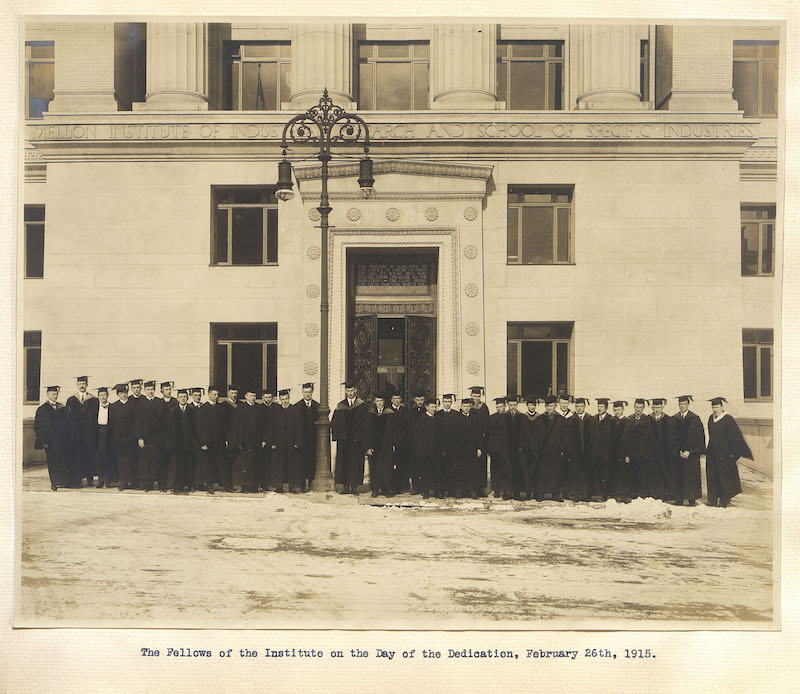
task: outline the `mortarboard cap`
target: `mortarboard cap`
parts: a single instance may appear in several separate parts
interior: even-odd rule
[[[651,404],[654,405],[665,405],[666,403],[666,399],[664,398],[655,398],[651,399]]]
[[[603,398],[597,398],[596,401],[597,404],[602,404],[606,406],[608,406],[609,402],[609,398],[605,397],[601,397]]]
[[[187,388],[180,388],[182,389],[178,389],[177,393],[178,395],[182,394],[186,394],[188,397],[189,392],[189,389]]]
[[[455,394],[451,393],[444,393],[442,396],[443,399],[448,398],[446,399],[451,399],[451,400],[455,398]]]
[[[128,384],[124,383],[119,383],[114,386],[114,391],[118,393],[123,392],[127,392],[128,390]]]
[[[60,386],[56,385],[46,386],[46,392],[57,392],[60,390]]]
[[[472,395],[476,394],[479,395],[483,394],[484,390],[484,386],[473,386],[469,388]]]
[[[496,403],[500,403],[503,402],[503,404],[506,400],[506,398],[504,397],[497,397],[492,400]]]
[[[102,392],[108,393],[109,389],[109,388],[105,386],[102,386],[95,389],[98,394]]]
[[[590,404],[590,399],[583,397],[579,397],[574,399],[574,403],[577,404],[583,404],[585,405]]]
[[[373,394],[373,399],[379,399],[386,400],[386,393],[382,392],[377,392]]]
[[[430,404],[434,404],[438,405],[439,404],[439,400],[437,398],[433,397],[426,397],[424,403],[426,406]]]
[[[80,383],[80,382],[84,382],[88,383],[89,377],[84,375],[82,376],[80,376],[76,377],[76,381]]]
[[[156,380],[147,380],[149,381],[145,381],[143,384],[144,387],[155,387],[156,382],[154,381]]]
[[[462,398],[461,400],[461,404],[471,404],[471,399],[469,398]]]
[[[249,393],[257,394],[259,392],[259,388],[254,384],[249,384],[244,387],[243,392],[245,395]]]
[[[355,381],[351,379],[345,380],[347,381],[342,382],[342,384],[346,389],[349,388],[356,388]]]
[[[557,396],[553,395],[547,395],[544,400],[545,404],[549,404],[556,403],[558,399]]]
[[[143,381],[141,378],[137,378],[130,381],[129,380],[130,385],[142,385]]]
[[[677,397],[678,402],[688,402],[693,401],[693,396],[691,395],[682,395]]]
[[[228,384],[227,386],[227,390],[230,391],[237,391],[239,390],[239,386],[235,384]]]
[[[508,394],[506,397],[506,401],[519,402],[520,398],[519,395],[515,394]]]
[[[713,398],[709,400],[711,402],[712,406],[715,405],[720,405],[724,402],[727,403],[727,400],[723,397],[719,396]]]
[[[165,386],[174,387],[174,381],[165,381],[160,383],[160,388],[164,388]]]
[[[202,387],[193,387],[189,389],[192,394],[196,393],[200,393],[201,394],[205,393],[205,389]]]
[[[621,400],[617,400],[613,402],[613,406],[616,407],[623,407],[628,405],[627,401]]]
[[[315,386],[316,385],[312,382],[307,382],[302,384],[302,388],[312,388],[312,390]]]
[[[224,386],[220,386],[211,384],[212,385],[209,385],[207,390],[210,392],[211,391],[215,391],[219,392],[222,390],[224,390]]]
[[[571,395],[567,393],[559,393],[557,397],[559,401],[560,400],[566,400],[573,403],[573,399]]]
[[[423,398],[427,396],[426,395],[425,391],[421,390],[422,389],[418,389],[414,391],[413,390],[412,397],[416,398],[421,397]]]
[[[636,398],[634,402],[634,404],[641,405],[645,405],[649,404],[649,401],[645,399],[641,398]]]
[[[539,400],[538,396],[532,395],[528,395],[524,397],[525,401],[528,403],[538,404]]]
[[[285,388],[287,389],[282,389],[278,390],[278,395],[281,396],[285,395],[289,395],[291,390],[290,388]]]

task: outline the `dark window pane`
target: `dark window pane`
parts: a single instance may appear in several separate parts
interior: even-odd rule
[[[373,75],[373,65],[368,63],[363,63],[359,65],[359,108],[363,110],[375,110]]]
[[[738,42],[734,42],[733,49],[733,58],[750,58],[755,59],[757,56],[757,45]]]
[[[214,351],[214,378],[215,382],[221,385],[229,383],[228,366],[228,346],[217,344]]]
[[[542,110],[546,109],[545,78],[545,63],[513,62],[511,66],[510,86],[509,90],[511,99],[511,109],[518,110]]]
[[[263,245],[264,239],[263,214],[261,209],[245,209],[239,208],[233,210],[232,226],[231,259],[232,264],[263,264]]]
[[[411,63],[378,63],[376,67],[377,73],[377,100],[376,107],[381,110],[407,110],[411,108]]]
[[[499,61],[497,64],[496,73],[496,82],[497,96],[498,100],[504,101],[507,100],[507,78],[508,66],[506,62]]]
[[[771,397],[772,375],[772,349],[769,347],[762,347],[760,350],[760,395],[763,397]]]
[[[758,64],[754,62],[734,62],[733,69],[733,97],[738,103],[739,109],[744,111],[744,116],[757,116],[758,106],[757,84],[758,74]]]
[[[773,63],[763,63],[761,66],[761,115],[777,115],[777,65]]]
[[[228,254],[228,242],[229,238],[228,217],[230,210],[226,209],[218,209],[216,217],[216,230],[215,263],[226,263],[229,261]]]
[[[274,200],[271,196],[270,191],[264,188],[253,187],[250,188],[221,189],[218,194],[218,198],[221,203],[246,204],[258,204]]]
[[[519,208],[513,207],[508,208],[507,223],[507,254],[509,262],[519,262]]]
[[[259,342],[232,342],[231,347],[231,376],[233,383],[239,385],[241,394],[244,395],[242,389],[249,386],[257,389],[261,388],[262,375],[264,363],[264,345]]]
[[[31,278],[43,278],[44,246],[44,224],[38,223],[28,223],[25,225],[26,239],[25,259],[26,269],[26,277]]]
[[[23,338],[23,343],[24,347],[41,347],[41,338],[42,334],[41,331],[24,331]]]
[[[563,86],[562,76],[563,66],[559,63],[554,64],[550,64],[548,68],[549,72],[548,108],[554,110],[560,110],[564,107],[562,98]]]
[[[365,44],[363,43],[359,45],[359,58],[367,58],[374,57],[375,45],[373,44]]]
[[[522,342],[521,349],[521,372],[518,385],[523,395],[532,394],[546,395],[549,390],[555,390],[555,386],[553,374],[553,343],[549,341],[532,342]]]
[[[564,393],[568,392],[568,384],[567,380],[568,368],[568,344],[560,342],[556,344],[556,351],[557,393]]]
[[[273,393],[277,393],[277,344],[266,344],[266,388],[270,389]]]
[[[508,342],[507,349],[507,393],[518,393],[518,370],[517,366],[518,358],[518,343],[514,342]]]
[[[244,63],[242,67],[243,73],[243,110],[275,110],[277,95],[277,63]]]
[[[24,221],[36,221],[45,222],[45,207],[42,205],[24,205]]]
[[[757,378],[756,369],[756,347],[752,346],[743,346],[743,372],[744,398],[757,398],[756,385]]]
[[[556,42],[548,45],[548,55],[552,57],[563,57],[563,42]]]
[[[402,338],[380,338],[377,345],[378,357],[378,366],[403,366],[404,362],[404,350]]]
[[[267,209],[267,253],[266,262],[277,262],[278,258],[278,209]]]
[[[741,225],[742,239],[742,261],[742,275],[747,276],[758,275],[758,251],[759,229],[758,224],[748,224]]]
[[[41,360],[41,349],[37,347],[25,349],[25,400],[29,402],[38,402],[40,398],[40,382]]]
[[[290,66],[287,62],[280,65],[280,102],[288,102],[291,93]],[[279,103],[276,107],[277,108],[281,107]]]
[[[30,47],[30,55],[31,59],[54,59],[54,42],[31,42]]]
[[[428,108],[428,63],[414,63],[414,109],[419,110],[423,110]]]
[[[504,43],[498,42],[496,44],[496,56],[499,58],[507,56],[508,50],[508,45]]]
[[[569,212],[569,208],[559,208],[557,211],[557,262],[570,262],[569,245],[569,237],[570,231]]]
[[[544,57],[544,45],[540,43],[530,42],[521,42],[512,44],[512,53],[513,57]]]
[[[378,45],[378,58],[406,58],[410,57],[410,44],[398,44],[387,43]]]
[[[741,217],[744,221],[744,219],[757,219],[760,215],[760,208],[741,207]]]
[[[522,255],[521,262],[525,264],[538,263],[553,263],[553,208],[527,207],[522,209]]]
[[[764,224],[762,227],[762,263],[761,272],[764,274],[773,274],[773,244],[774,228],[772,224]]]

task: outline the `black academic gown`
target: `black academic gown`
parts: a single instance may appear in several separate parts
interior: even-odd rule
[[[286,481],[290,491],[304,491],[305,478],[304,463],[302,452],[304,443],[301,426],[301,412],[295,407],[290,405],[285,408],[279,404],[270,415],[270,429],[268,433],[268,444],[271,450],[269,481],[269,488],[280,491]]]
[[[452,408],[448,410],[441,409],[436,412],[435,417],[441,421],[442,433],[441,444],[442,448],[441,452],[442,464],[442,477],[444,488],[450,494],[449,487],[450,482],[453,478],[453,473],[454,457],[453,453],[454,439],[453,429],[456,418],[460,416],[458,411]]]
[[[116,465],[117,477],[120,487],[126,487],[135,484],[136,478],[137,442],[135,436],[134,416],[135,402],[130,398],[125,402],[118,400],[110,405],[109,422],[111,429],[111,439]]]
[[[391,489],[394,466],[397,431],[394,426],[398,418],[392,408],[385,408],[379,413],[374,407],[367,412],[367,449],[373,451],[369,457],[370,475],[370,486],[372,491],[388,493]]]
[[[453,434],[452,455],[454,459],[452,471],[453,477],[447,482],[450,493],[457,497],[466,494],[482,493],[484,476],[481,466],[482,457],[478,452],[482,454],[485,438],[481,424],[472,414],[465,415],[460,412],[454,420],[452,430]]]
[[[356,398],[350,407],[346,399],[339,402],[335,407],[331,424],[332,438],[337,444],[335,463],[335,482],[343,485],[347,488],[355,488],[363,483],[365,450],[367,446],[366,435],[366,425],[367,405],[362,399]]]
[[[520,441],[520,468],[522,477],[521,488],[530,498],[534,495],[536,483],[536,471],[538,459],[535,444],[536,429],[535,420],[541,415],[534,413],[533,415],[524,411],[522,423],[523,424]]]
[[[144,447],[139,449],[136,477],[140,484],[147,486],[158,480],[164,447],[163,445],[165,408],[163,400],[155,398],[150,400],[143,395],[136,404],[134,416],[135,439],[144,441]]]
[[[402,404],[397,408],[391,408],[394,414],[393,427],[395,431],[395,436],[397,441],[395,450],[391,486],[392,491],[398,492],[402,492],[408,484],[406,473],[407,467],[407,460],[411,454],[410,447],[410,419],[409,410]]]
[[[174,441],[173,452],[169,459],[169,465],[167,477],[167,484],[169,488],[180,491],[187,487],[191,489],[195,484],[195,464],[198,445],[198,435],[196,418],[199,408],[188,404],[183,411],[179,406],[171,412],[167,411],[167,416],[172,416],[174,423]]]
[[[66,400],[66,405],[70,429],[69,461],[71,482],[73,486],[80,486],[83,478],[91,480],[95,474],[95,459],[93,440],[93,425],[91,418],[92,400],[97,400],[90,393],[86,393],[82,404],[77,394],[71,396]]]
[[[100,479],[108,484],[117,483],[117,469],[114,457],[114,451],[111,439],[112,419],[111,405],[106,403],[108,416],[106,424],[101,426],[98,422],[100,406],[98,397],[93,399],[90,411],[90,416],[92,424],[92,438],[95,460],[95,470]]]
[[[431,493],[440,494],[443,487],[441,454],[443,433],[440,418],[424,413],[415,418],[412,433],[412,441],[414,456],[419,474],[419,490],[424,494]]]
[[[223,470],[220,482],[226,490],[232,490],[232,474],[233,466],[239,452],[230,444],[234,434],[235,420],[236,410],[242,405],[242,401],[237,400],[235,404],[231,403],[229,399],[225,399],[217,404],[222,408],[223,415],[224,437],[226,444],[223,455]]]
[[[675,495],[677,500],[695,501],[702,496],[700,458],[706,449],[705,432],[699,416],[688,410],[684,417],[679,413],[672,417],[673,433],[672,474],[675,485]],[[688,451],[690,455],[686,458],[681,457],[681,451]]]
[[[608,488],[608,496],[622,502],[632,496],[632,476],[630,463],[625,463],[625,456],[621,444],[628,419],[624,417],[613,417],[610,426],[610,449],[612,457],[609,467]]]
[[[477,420],[474,420],[481,436],[481,454],[477,473],[479,477],[477,479],[478,490],[480,495],[485,495],[488,482],[488,469],[487,460],[486,441],[488,434],[488,425],[490,414],[488,407],[485,403],[481,403],[478,407],[473,407],[470,416],[475,416]]]
[[[298,434],[302,442],[299,452],[302,463],[304,478],[310,482],[315,478],[316,460],[316,430],[315,425],[318,415],[319,402],[312,399],[311,404],[307,405],[305,399],[300,399],[294,406],[297,411],[297,424],[299,428]]]
[[[572,451],[571,423],[561,415],[554,412],[552,415],[545,413],[534,420],[536,431],[535,441],[538,454],[538,465],[536,487],[540,496],[549,494],[554,498],[562,498],[566,490],[566,478],[565,469]]]
[[[495,412],[489,416],[487,431],[486,445],[489,458],[491,487],[496,497],[497,495],[509,496],[512,492],[511,448],[507,414],[503,412]]]
[[[60,487],[70,486],[71,482],[68,459],[70,438],[70,424],[68,411],[62,403],[57,403],[54,407],[49,401],[39,406],[36,411],[34,421],[35,442],[34,447],[38,450],[44,449],[46,457],[51,486]]]
[[[213,405],[209,400],[196,410],[197,446],[194,483],[199,486],[211,487],[216,483],[222,484],[224,471],[225,449],[225,431],[224,412],[219,401]]]
[[[628,457],[630,461],[632,492],[631,496],[635,498],[653,496],[654,490],[658,488],[658,477],[654,460],[655,440],[654,431],[651,418],[645,414],[638,416],[632,414],[626,418],[619,444],[622,458]]]
[[[266,443],[266,433],[264,429],[264,421],[262,408],[254,404],[242,402],[236,407],[229,442],[229,449],[237,452],[232,467],[232,484],[241,487],[242,491],[257,491],[259,483],[258,479],[259,461],[263,459],[263,448]]]
[[[582,419],[576,412],[567,420],[571,426],[572,446],[573,452],[569,461],[569,469],[567,477],[569,485],[568,493],[572,499],[589,499],[593,494],[595,486],[592,459],[592,429],[591,416],[585,413]]]
[[[163,405],[164,413],[162,420],[163,431],[162,438],[162,456],[159,468],[158,484],[160,489],[173,488],[174,481],[172,472],[180,467],[180,462],[174,459],[177,455],[178,422],[176,412],[179,406],[176,398],[172,397],[168,400],[160,398]],[[189,403],[186,408],[193,406]]]
[[[742,457],[752,460],[753,455],[742,434],[737,423],[731,415],[726,413],[716,422],[712,414],[708,419],[708,445],[706,451],[706,470],[708,499],[712,504],[716,501],[723,505],[741,491],[741,487],[737,464],[738,459]]]
[[[612,470],[613,450],[612,430],[613,424],[613,416],[605,412],[601,419],[600,415],[593,415],[590,422],[591,438],[591,459],[593,468],[595,485],[592,493],[604,499],[609,497],[611,492],[610,487]]]
[[[653,469],[651,495],[655,498],[667,500],[676,499],[676,487],[672,472],[672,459],[674,447],[673,440],[674,435],[672,418],[665,414],[657,420],[654,415],[650,415],[654,433]]]

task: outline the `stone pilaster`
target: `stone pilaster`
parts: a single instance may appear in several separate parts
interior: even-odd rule
[[[114,23],[88,23],[57,24],[54,31],[55,53],[54,96],[47,113],[92,113],[117,111],[114,83]]]
[[[732,50],[733,42],[730,32],[719,26],[695,26],[673,25],[671,29],[671,70],[672,87],[663,109],[675,111],[710,112],[732,112],[738,110],[738,104],[733,98],[732,82],[733,60]]]
[[[431,70],[433,83],[431,104],[433,109],[467,109],[496,108],[496,24],[441,24],[434,27]]]
[[[336,104],[350,110],[355,107],[353,96],[353,53],[352,24],[308,24],[298,23],[292,25],[291,31],[292,59],[292,92],[290,99],[291,109],[304,110],[318,103],[326,87],[330,97]]]
[[[639,44],[636,27],[632,25],[617,25],[595,24],[579,26],[578,31],[578,88],[577,105],[579,109],[600,110],[637,110],[647,108],[647,104],[641,100],[639,77]]]
[[[151,110],[208,110],[208,28],[205,23],[147,23],[147,68],[146,109]]]

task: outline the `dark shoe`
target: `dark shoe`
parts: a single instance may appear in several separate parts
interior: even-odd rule
[[[53,491],[57,491],[58,488],[57,485],[53,484],[52,486],[51,484],[51,490]]]
[[[234,492],[234,488],[232,487],[228,487],[224,488],[224,491],[229,493],[233,493]]]
[[[690,500],[686,503],[691,507],[695,507],[696,505],[696,501],[694,500]]]
[[[729,503],[730,499],[725,497],[721,497],[719,500],[719,507],[723,508],[727,508]]]
[[[373,490],[371,493],[371,497],[374,498],[378,497],[379,495],[379,494],[378,490]]]
[[[428,490],[427,490],[422,493],[423,500],[424,499],[428,499],[430,495]]]
[[[105,486],[105,482],[101,479],[99,479],[97,485],[95,486],[99,489],[100,488],[104,488]]]
[[[708,506],[713,507],[717,507],[718,503],[718,499],[714,498],[715,499],[709,498],[706,504]]]

